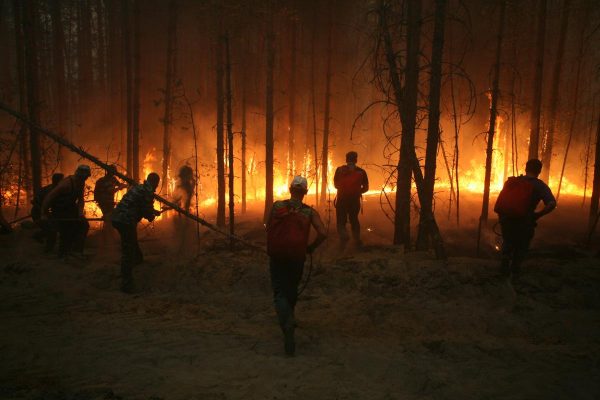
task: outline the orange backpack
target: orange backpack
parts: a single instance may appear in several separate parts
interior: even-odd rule
[[[299,208],[294,206],[289,200],[276,202],[273,206],[271,218],[268,228],[267,237],[267,251],[268,255],[275,258],[293,260],[305,260],[310,230],[310,218],[313,210],[308,206],[303,203]]]
[[[358,169],[352,170],[347,168],[341,172],[339,177],[338,186],[338,191],[337,195],[341,198],[348,198],[359,197],[362,193],[362,185],[364,177],[362,170]]]
[[[517,177],[509,177],[505,183],[496,201],[494,212],[504,217],[515,218],[522,218],[527,216],[530,212],[534,187],[532,182],[528,179],[522,176]]]

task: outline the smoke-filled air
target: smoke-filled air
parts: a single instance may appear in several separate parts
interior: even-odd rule
[[[596,0],[0,0],[0,321],[0,397],[15,399],[522,399],[600,399],[600,319],[600,9]]]

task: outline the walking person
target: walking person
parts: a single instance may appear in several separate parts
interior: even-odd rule
[[[302,202],[308,190],[307,180],[303,177],[296,176],[289,187],[291,199],[274,202],[266,224],[267,234],[267,250],[270,257],[270,275],[274,298],[275,308],[280,326],[284,335],[284,347],[286,355],[295,356],[295,344],[294,331],[296,325],[294,315],[298,292],[298,286],[302,276],[306,254],[311,254],[326,238],[326,230],[317,211]],[[308,244],[311,226],[318,232],[315,239],[310,245]]]
[[[526,255],[539,219],[554,210],[556,206],[556,200],[548,186],[538,178],[542,168],[542,162],[537,159],[531,159],[526,164],[526,174],[515,177],[509,177],[499,195],[493,210],[498,214],[503,239],[501,251],[502,256],[501,271],[506,277],[517,277],[520,272],[521,264]],[[545,207],[539,211],[535,210],[541,200]]]
[[[369,186],[368,177],[366,171],[356,165],[358,158],[358,153],[351,151],[346,154],[346,164],[337,168],[334,175],[334,185],[337,190],[336,200],[335,201],[337,230],[341,248],[344,249],[349,239],[346,229],[346,224],[349,220],[351,227],[352,236],[356,246],[360,247],[362,243],[360,236],[360,224],[358,218],[361,208],[361,202],[362,194],[369,190]]]
[[[125,293],[132,293],[134,289],[133,275],[132,271],[134,266],[143,262],[143,256],[138,243],[137,234],[137,224],[144,218],[151,222],[160,214],[159,210],[154,209],[154,194],[159,184],[160,178],[158,174],[150,172],[143,184],[134,185],[128,190],[116,207],[111,216],[112,225],[119,232],[121,240],[121,290]]]

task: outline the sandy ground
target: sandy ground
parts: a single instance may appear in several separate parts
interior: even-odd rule
[[[0,237],[0,399],[490,399],[599,399],[600,391],[600,261],[570,245],[542,245],[534,249],[521,279],[513,285],[498,277],[498,263],[490,258],[460,257],[452,253],[444,264],[426,252],[406,254],[367,235],[365,250],[337,253],[333,241],[315,257],[311,280],[298,305],[297,357],[286,359],[273,308],[265,256],[247,250],[227,251],[225,244],[203,230],[203,248],[187,254],[171,244],[177,235],[147,228],[140,233],[147,261],[136,269],[137,293],[132,296],[120,294],[117,243],[95,236],[90,239],[88,259],[63,262],[42,253],[40,246],[29,238],[31,231],[21,230],[14,235]],[[260,223],[249,221],[240,224],[248,237],[260,237]],[[451,243],[460,243],[458,231],[446,235]],[[365,226],[379,223],[365,221]]]

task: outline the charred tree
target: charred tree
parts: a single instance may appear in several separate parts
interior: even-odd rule
[[[434,28],[432,48],[431,69],[429,100],[429,113],[425,164],[423,194],[423,201],[421,205],[417,245],[417,249],[424,250],[428,248],[428,239],[430,236],[430,218],[433,214],[433,197],[435,182],[437,152],[440,141],[440,101],[442,70],[442,60],[444,44],[444,28],[445,22],[446,0],[436,0],[436,4],[434,20]]]
[[[23,31],[23,9],[20,0],[14,0],[13,3],[16,59],[19,101],[19,112],[22,114],[27,114],[27,88],[25,70],[26,63],[25,58]],[[30,159],[28,126],[22,122],[19,129],[20,141],[20,162],[23,166],[23,172],[22,176],[23,184],[27,197],[27,204],[29,204],[32,196],[30,181],[30,168],[31,166]]]
[[[107,65],[108,94],[107,98],[109,102],[109,110],[111,117],[109,121],[111,128],[113,141],[117,140],[120,136],[123,112],[120,106],[120,102],[121,82],[122,48],[119,42],[119,36],[122,24],[119,23],[119,14],[117,0],[108,0],[105,2],[107,21],[106,19],[107,33],[106,37],[107,45],[107,55],[106,59]]]
[[[230,235],[234,235],[234,179],[235,175],[234,170],[234,144],[232,110],[231,68],[229,37],[227,33],[224,38],[225,52],[226,97],[228,152],[228,176],[229,218],[229,231]],[[230,245],[233,249],[235,239],[231,238]]]
[[[92,27],[91,29],[91,9],[89,0],[82,0],[77,2],[78,8],[77,42],[78,74],[78,83],[79,111],[82,125],[88,126],[91,112],[91,102],[93,98],[94,87],[93,64]]]
[[[328,170],[329,146],[330,124],[331,88],[332,64],[332,9],[331,0],[328,4],[328,19],[327,58],[326,65],[325,88],[324,123],[322,143],[321,166],[321,184],[320,203],[322,207],[326,204],[328,191]]]
[[[488,220],[491,176],[493,149],[493,145],[498,109],[500,70],[501,64],[502,46],[504,35],[506,1],[502,0],[500,6],[500,14],[496,50],[495,62],[493,76],[489,124],[487,139],[484,187],[482,210],[479,222],[477,244],[477,252],[479,253],[480,242],[482,226],[486,224]]]
[[[273,202],[273,192],[274,178],[273,174],[274,152],[274,139],[273,135],[274,115],[274,81],[275,51],[275,36],[273,24],[273,5],[269,3],[269,12],[267,24],[266,43],[267,59],[266,68],[266,118],[265,141],[266,151],[265,164],[265,200],[264,221],[266,221],[270,212]]]
[[[243,73],[242,91],[241,120],[241,182],[242,200],[241,198],[242,203],[241,208],[242,214],[246,213],[247,203],[247,155],[247,151],[246,114],[246,101],[247,91],[246,74]]]
[[[422,4],[421,0],[408,1],[407,14],[408,25],[407,30],[407,50],[405,74],[405,84],[400,95],[400,116],[402,128],[402,134],[399,160],[397,166],[397,177],[394,228],[394,244],[398,245],[402,244],[407,251],[410,247],[411,240],[410,223],[411,179],[414,159],[416,159],[414,152],[419,76],[419,60],[421,25],[421,14]]]
[[[589,228],[588,243],[598,222],[600,195],[600,116],[599,114],[597,123],[595,153],[594,164],[594,174],[591,199],[590,203],[589,222]]]
[[[98,74],[97,79],[98,83],[99,95],[105,96],[106,86],[106,41],[105,20],[104,18],[105,14],[102,0],[95,0],[96,20],[96,29],[97,51],[97,60],[96,62]],[[139,7],[137,4],[133,7]]]
[[[296,96],[296,72],[297,68],[296,63],[297,53],[296,24],[295,20],[291,22],[290,31],[291,40],[290,49],[291,53],[290,58],[289,97],[288,124],[288,175],[290,179],[296,174],[295,161],[295,130]]]
[[[315,206],[319,208],[319,172],[318,165],[319,167],[317,128],[316,105],[316,88],[315,77],[316,63],[315,46],[317,35],[317,9],[314,5],[313,12],[313,19],[311,43],[311,59],[310,76],[311,98],[311,108],[310,112],[312,117],[313,155],[314,170],[315,194]]]
[[[539,6],[537,14],[538,18],[537,25],[536,54],[534,68],[534,79],[532,92],[533,96],[530,125],[530,138],[528,159],[538,159],[541,104],[542,94],[543,74],[545,43],[546,14],[547,4],[547,0],[539,0]]]
[[[586,37],[586,31],[591,11],[591,2],[587,2],[584,12],[583,22],[580,29],[579,46],[577,54],[577,58],[575,80],[575,85],[573,93],[573,98],[571,102],[571,106],[573,111],[571,116],[566,147],[564,153],[559,180],[556,198],[558,200],[560,196],[563,178],[575,128],[579,109],[581,77],[587,41],[590,39],[590,36]]]
[[[61,1],[57,0],[50,3],[50,10],[52,22],[52,34],[53,70],[53,76],[54,90],[56,101],[55,101],[58,131],[63,135],[67,135],[67,120],[69,113],[69,107],[65,77],[65,38],[62,18]],[[58,145],[58,158],[61,164],[61,169],[64,170],[64,161],[61,155],[61,147]]]
[[[140,92],[141,88],[140,71],[141,67],[140,48],[140,0],[134,0],[133,7],[133,21],[134,25],[133,48],[133,68],[132,119],[131,142],[132,148],[131,152],[132,160],[132,176],[135,181],[140,181],[140,163],[139,155],[140,137]]]
[[[169,189],[169,177],[171,157],[171,132],[173,121],[174,87],[176,72],[176,57],[177,35],[177,0],[170,0],[168,7],[167,49],[166,60],[167,58],[165,81],[164,105],[163,124],[163,148],[162,171],[162,193],[167,194]]]
[[[218,188],[217,205],[217,226],[221,227],[225,227],[225,164],[224,159],[225,155],[224,142],[224,109],[225,105],[224,84],[223,59],[223,38],[219,30],[216,48],[216,72],[217,116],[216,131],[217,135],[216,139],[217,155],[217,184]]]
[[[129,1],[123,1],[121,12],[123,31],[122,40],[123,56],[125,67],[125,79],[126,133],[126,168],[128,176],[133,177],[133,153],[132,151],[133,145],[132,141],[133,137],[133,64],[131,55],[132,51],[131,40],[131,29],[130,25],[131,21]]]
[[[549,115],[549,121],[542,158],[543,167],[541,175],[541,179],[547,183],[549,180],[554,138],[559,100],[559,93],[561,78],[565,43],[568,30],[568,25],[571,0],[564,0],[563,3],[560,30],[557,51],[553,71]]]
[[[28,114],[30,119],[33,123],[38,124],[40,120],[39,87],[38,43],[37,31],[37,1],[33,0],[24,0],[16,7],[21,7],[22,14],[24,46],[25,51],[24,54],[26,80],[27,103]],[[38,193],[41,187],[41,168],[42,162],[41,158],[39,133],[37,129],[33,128],[29,130],[29,142],[31,163],[32,185],[34,197]]]

